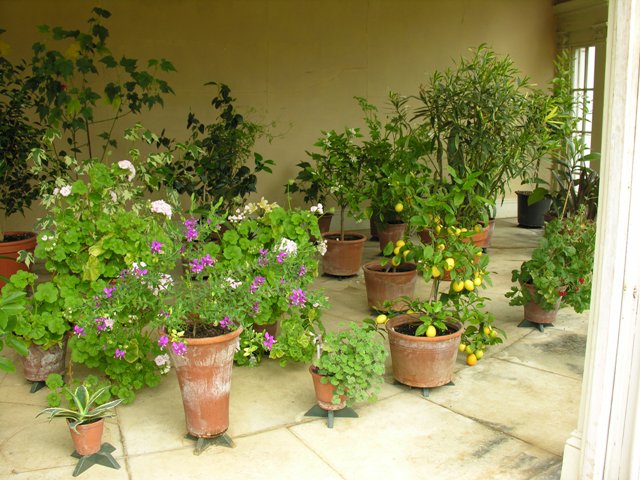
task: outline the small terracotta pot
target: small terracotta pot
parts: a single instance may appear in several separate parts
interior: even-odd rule
[[[391,241],[395,244],[398,240],[402,239],[405,234],[407,227],[406,223],[388,223],[384,225],[384,228],[378,230],[378,235],[380,250],[383,251],[387,244]]]
[[[329,231],[330,231],[330,227],[333,216],[333,213],[326,213],[324,214],[318,218],[318,225],[321,233],[325,233]]]
[[[422,388],[428,388],[437,387],[449,383],[452,379],[463,327],[458,323],[452,321],[447,325],[456,329],[455,333],[433,337],[405,335],[394,330],[402,325],[420,322],[414,315],[401,315],[387,320],[386,327],[389,341],[393,374],[394,378],[405,385]]]
[[[253,326],[253,330],[257,333],[265,332],[269,333],[273,338],[277,335],[279,325],[278,322],[274,322],[276,323],[268,324],[262,324],[264,325],[254,324]]]
[[[475,233],[469,237],[473,243],[477,247],[486,248],[490,246],[490,234],[494,230],[491,228],[491,224],[483,227],[482,231]],[[495,220],[494,223],[495,226]]]
[[[311,366],[309,369],[312,377],[317,402],[320,407],[325,410],[334,410],[332,411],[343,409],[346,405],[346,396],[340,396],[340,403],[336,404],[332,403],[333,395],[336,387],[329,383],[324,384],[321,381],[322,376],[313,371],[315,367]]]
[[[392,301],[404,296],[412,298],[414,296],[417,274],[416,265],[411,263],[402,263],[396,268],[400,271],[394,272],[385,272],[379,261],[373,261],[365,264],[363,268],[366,289],[369,308],[381,311],[387,311],[384,307],[385,301]],[[402,301],[398,300],[391,306],[395,310],[406,309],[408,308]]]
[[[21,249],[33,253],[37,243],[37,236],[35,232],[17,231],[7,231],[3,233],[7,237],[17,235],[24,235],[29,237],[20,240],[12,241],[6,241],[0,242],[0,274],[4,277],[9,278],[20,270],[29,270],[25,264],[17,262],[18,253]],[[0,279],[0,280],[0,290],[7,283]]]
[[[339,276],[349,276],[356,275],[360,269],[366,237],[358,233],[351,232],[345,233],[345,240],[340,240],[340,232],[329,232],[322,235],[327,242],[327,250],[325,254],[322,258],[323,272],[330,275]]]
[[[240,326],[237,330],[216,337],[204,338],[186,339],[187,349],[183,356],[172,355],[178,378],[182,396],[188,433],[195,437],[204,438],[210,438],[222,435],[229,427],[229,398],[234,354],[239,344],[239,336],[243,330]]]
[[[104,419],[100,419],[90,423],[78,425],[76,427],[76,431],[70,428],[69,429],[76,451],[79,455],[86,456],[96,453],[100,450],[102,443],[102,439],[104,428]]]
[[[524,305],[524,318],[532,323],[543,324],[551,324],[555,322],[561,303],[561,297],[558,298],[552,311],[545,310],[532,300]],[[536,288],[530,284],[523,284],[522,287],[527,289],[531,297],[533,297]],[[558,290],[564,291],[567,287],[562,287]]]
[[[28,355],[25,357],[19,357],[22,364],[24,377],[28,380],[33,382],[40,381],[46,381],[49,374],[57,373],[64,374],[68,336],[64,335],[60,344],[56,344],[45,350],[41,346],[33,344],[28,348]]]

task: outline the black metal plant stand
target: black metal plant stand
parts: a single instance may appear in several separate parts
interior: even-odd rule
[[[30,393],[32,393],[32,394],[37,392],[46,386],[46,385],[45,381],[33,381],[31,382],[31,386]]]
[[[212,438],[197,437],[190,434],[186,434],[185,438],[196,441],[196,445],[194,451],[194,455],[199,455],[212,446],[222,446],[230,448],[235,448],[235,444],[231,438],[226,432],[222,434]]]
[[[431,389],[434,388],[439,388],[442,386],[455,386],[455,383],[452,381],[439,387],[413,387],[402,383],[394,379],[394,383],[398,385],[402,385],[407,387],[410,389],[419,388],[421,391],[422,396],[426,398],[429,397]]]
[[[517,327],[524,328],[535,328],[539,330],[539,331],[543,333],[546,326],[547,327],[553,327],[555,326],[551,323],[544,323],[546,324],[533,322],[525,319],[517,325],[519,326]]]
[[[103,443],[99,451],[90,455],[83,456],[74,451],[71,456],[79,460],[73,472],[73,477],[77,477],[92,466],[98,464],[109,468],[118,469],[121,467],[111,454],[117,449],[108,443]]]
[[[327,418],[327,427],[331,429],[334,423],[334,418],[358,418],[358,414],[350,407],[345,407],[339,410],[326,410],[318,405],[314,405],[311,409],[306,412],[304,416]]]

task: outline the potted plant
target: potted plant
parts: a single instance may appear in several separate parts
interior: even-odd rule
[[[367,400],[373,402],[382,383],[387,353],[383,345],[379,340],[375,326],[370,323],[366,323],[361,326],[350,321],[348,329],[337,332],[330,332],[318,338],[318,354],[310,369],[314,384],[318,405],[325,410],[339,410],[352,403]]]
[[[6,218],[16,213],[23,213],[39,195],[39,185],[27,162],[27,158],[32,148],[38,146],[41,129],[27,116],[36,103],[36,95],[31,87],[25,62],[14,64],[4,55],[0,59],[0,271],[0,289],[4,285],[9,277],[20,269],[26,269],[26,265],[17,261],[20,250],[33,252],[36,244],[36,233],[29,232],[6,231]],[[0,34],[5,30],[0,29]]]
[[[307,170],[309,182],[323,185],[323,189],[329,192],[329,196],[340,208],[340,230],[336,232],[328,232],[322,235],[327,244],[327,251],[322,260],[324,273],[339,276],[353,276],[359,272],[366,236],[355,232],[345,232],[344,225],[347,207],[352,217],[362,218],[361,202],[366,199],[365,188],[366,184],[365,171],[362,160],[362,147],[355,142],[362,136],[359,129],[347,128],[341,134],[335,131],[323,132],[323,136],[314,144],[321,149],[321,153],[309,153],[315,165]]]
[[[98,387],[95,377],[71,388],[64,386],[61,375],[52,375],[46,384],[54,391],[49,397],[49,402],[58,405],[43,409],[37,416],[47,414],[50,421],[55,418],[63,418],[67,420],[76,453],[82,456],[87,456],[98,452],[101,448],[104,425],[104,419],[115,416],[114,409],[123,401],[119,399],[109,401],[110,395],[108,385]],[[60,393],[65,397],[68,403],[68,408],[60,407]]]
[[[11,348],[21,355],[27,355],[27,350],[24,344],[12,333],[14,328],[16,315],[20,314],[24,308],[24,292],[16,292],[6,295],[0,295],[0,353],[6,346]],[[0,371],[9,372],[15,371],[15,367],[10,359],[0,354]]]
[[[464,233],[447,232],[445,236],[440,237],[432,244],[411,244],[407,259],[415,261],[425,280],[432,281],[431,293],[426,301],[409,301],[407,305],[410,313],[396,316],[392,314],[386,325],[390,346],[394,376],[399,382],[416,387],[425,388],[437,387],[450,382],[459,346],[463,344],[468,355],[467,362],[471,367],[483,356],[486,346],[502,342],[492,325],[495,317],[484,310],[486,299],[477,293],[489,279],[487,273],[488,257],[482,253],[482,249],[466,239]],[[443,281],[448,287],[447,291],[439,292]],[[447,273],[450,280],[443,279]]]
[[[248,120],[237,111],[228,85],[209,82],[204,85],[211,85],[217,88],[217,92],[211,101],[215,114],[215,120],[208,124],[200,121],[191,111],[188,115],[187,128],[190,132],[190,137],[185,143],[189,147],[170,164],[164,166],[161,170],[164,183],[180,193],[185,193],[191,195],[200,211],[205,212],[222,197],[222,207],[230,212],[244,203],[247,195],[256,191],[257,175],[263,171],[271,173],[272,160],[266,160],[253,149],[256,140],[262,137],[270,138],[265,126]],[[171,149],[173,142],[165,138],[160,141]],[[253,157],[253,168],[248,164]]]
[[[22,363],[24,375],[27,380],[34,382],[44,382],[50,373],[60,373],[64,372],[68,337],[67,332],[71,329],[71,325],[64,310],[64,301],[61,291],[57,285],[51,281],[36,284],[37,278],[36,274],[24,271],[19,271],[10,278],[9,283],[2,289],[1,298],[7,300],[17,294],[25,294],[21,301],[23,308],[20,312],[16,313],[12,323],[11,333],[28,349],[28,354],[20,359]]]
[[[525,309],[525,319],[541,327],[554,322],[558,310],[563,306],[571,306],[578,314],[589,307],[595,245],[595,223],[587,219],[584,208],[575,215],[564,220],[559,218],[547,223],[539,245],[532,252],[531,259],[524,262],[519,269],[512,272],[512,282],[518,282],[506,295],[512,305],[523,305]]]
[[[391,308],[395,310],[401,310],[405,304],[401,299],[404,297],[413,298],[417,274],[417,269],[414,263],[405,261],[407,257],[411,252],[404,240],[400,239],[394,243],[387,243],[381,260],[376,260],[363,264],[363,270],[369,308],[379,311],[385,311]]]
[[[488,200],[485,208],[492,210],[498,199],[504,196],[510,180],[528,175],[536,166],[541,158],[550,148],[550,135],[547,120],[553,108],[547,95],[532,85],[528,78],[521,76],[510,57],[499,58],[488,46],[483,44],[473,51],[469,58],[462,58],[453,69],[433,73],[428,84],[421,86],[416,98],[422,103],[416,110],[416,117],[422,120],[434,147],[432,161],[436,181],[446,187],[453,184],[448,178],[448,167],[455,171],[457,178],[464,180],[470,172],[478,174],[474,189],[475,194]],[[477,218],[470,224],[459,227],[470,228],[482,219]]]
[[[297,164],[299,170],[295,178],[290,180],[284,185],[286,195],[289,200],[290,194],[297,193],[303,194],[303,199],[306,205],[311,204],[310,210],[315,213],[318,218],[318,224],[321,234],[331,231],[331,224],[334,214],[333,209],[325,210],[326,203],[329,193],[325,184],[314,178],[313,168],[309,162],[304,161]]]

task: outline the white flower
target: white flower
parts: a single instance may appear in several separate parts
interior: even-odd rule
[[[118,166],[122,169],[124,170],[128,170],[130,173],[128,177],[128,181],[132,181],[135,176],[136,172],[135,168],[132,163],[128,160],[122,160],[118,162]]]
[[[112,200],[114,203],[117,202],[117,194],[115,192],[111,191],[110,190],[110,195]]]
[[[244,220],[244,216],[241,214],[237,214],[239,215],[230,215],[228,218],[229,221],[233,223],[239,222],[243,220]]]
[[[162,367],[160,369],[161,374],[165,374],[168,373],[171,368],[169,355],[167,354],[163,354],[155,357],[154,361],[158,367]]]
[[[41,240],[41,241],[45,241],[49,240],[49,237],[46,235],[42,235]]]
[[[163,200],[158,200],[151,203],[151,212],[158,213],[166,215],[170,219],[172,215],[172,208],[168,203]]]
[[[61,188],[60,188],[59,192],[61,196],[66,197],[70,195],[72,190],[71,186],[68,186],[68,185]]]
[[[112,329],[114,322],[113,318],[107,317],[103,319],[104,326],[110,330]]]
[[[321,203],[317,203],[319,204],[310,207],[310,211],[319,215],[323,215],[323,206]]]
[[[317,247],[318,251],[320,254],[320,255],[324,256],[327,250],[327,242],[328,241],[324,240],[320,242],[318,242]]]
[[[278,251],[281,252],[285,252],[290,256],[294,256],[296,255],[298,246],[297,246],[296,242],[286,238],[283,238],[280,243],[278,247]]]
[[[52,193],[57,196],[60,190],[57,186],[56,189],[55,187]]]
[[[233,278],[229,277],[228,276],[225,280],[232,289],[235,289],[242,284],[242,282],[234,280]]]

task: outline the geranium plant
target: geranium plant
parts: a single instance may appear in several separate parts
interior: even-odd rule
[[[4,350],[5,346],[11,348],[21,355],[26,356],[28,352],[23,342],[13,334],[13,330],[16,320],[16,316],[24,310],[24,302],[25,292],[13,292],[15,293],[0,296],[0,353]],[[15,367],[10,358],[0,355],[0,371],[9,372],[15,371]]]
[[[531,259],[523,262],[519,270],[512,270],[512,282],[518,282],[506,295],[512,305],[524,305],[532,301],[545,310],[553,311],[560,299],[560,306],[570,306],[579,313],[589,308],[595,247],[595,223],[587,218],[583,207],[577,214],[565,219],[556,219],[546,224],[545,231],[538,246],[532,252]],[[526,283],[533,286],[533,292],[525,287]]]

